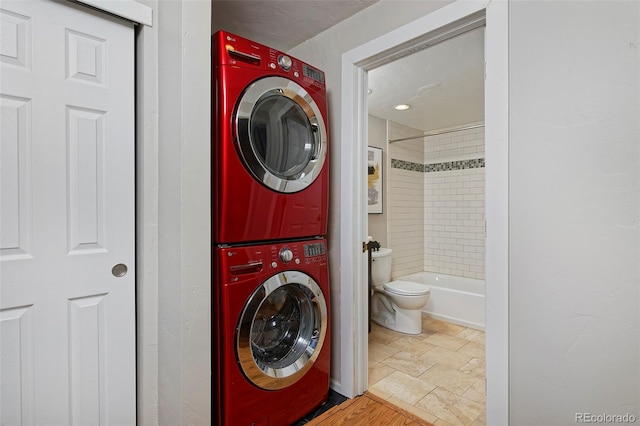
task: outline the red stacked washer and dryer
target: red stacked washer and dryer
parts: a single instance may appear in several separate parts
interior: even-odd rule
[[[279,51],[220,30],[212,37],[214,103],[213,108],[212,153],[213,331],[213,374],[214,422],[223,425],[288,425],[303,417],[327,399],[329,384],[329,279],[326,236],[328,215],[328,177],[326,91],[323,72]]]

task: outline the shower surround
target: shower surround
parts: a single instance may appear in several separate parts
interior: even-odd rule
[[[388,144],[387,161],[388,233],[389,245],[394,251],[394,261],[392,267],[392,278],[424,271],[484,280],[485,217],[484,172],[484,127],[471,129]],[[387,127],[389,140],[418,135],[421,131],[389,121]],[[468,123],[474,125],[483,123]]]

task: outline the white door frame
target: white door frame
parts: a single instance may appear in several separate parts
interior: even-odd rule
[[[485,96],[486,220],[487,224],[485,272],[486,292],[486,363],[487,395],[486,400],[487,424],[506,425],[509,420],[509,332],[508,325],[509,267],[508,263],[509,245],[508,205],[509,200],[508,135],[509,130],[508,97],[508,1],[458,1],[345,53],[342,58],[342,88],[341,109],[344,115],[341,127],[341,140],[354,143],[343,143],[340,148],[342,185],[341,198],[341,267],[340,278],[343,297],[341,305],[341,339],[342,391],[350,397],[362,393],[367,389],[367,373],[368,325],[366,311],[368,292],[365,254],[360,249],[367,236],[366,192],[367,102],[367,70],[384,63],[385,59],[408,49],[427,34],[478,13],[485,15]]]
[[[149,26],[152,26],[153,21],[152,10],[151,8],[134,0],[121,0],[117,1],[99,0],[74,0],[81,3],[103,12],[121,17],[132,22]]]

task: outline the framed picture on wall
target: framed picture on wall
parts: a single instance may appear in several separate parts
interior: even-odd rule
[[[368,184],[368,214],[378,214],[383,213],[383,172],[382,149],[368,146]]]

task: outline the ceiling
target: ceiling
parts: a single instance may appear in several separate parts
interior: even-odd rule
[[[212,25],[212,33],[221,29],[285,52],[373,4],[379,0],[213,0],[212,5],[213,20]]]
[[[428,131],[458,126],[484,120],[484,28],[478,28],[368,72],[369,87],[368,106],[370,114],[408,126],[421,131]],[[212,32],[222,29],[282,51],[287,51],[373,4],[379,0],[212,0],[213,15]],[[393,106],[401,103],[412,105],[408,111],[394,111]]]
[[[465,125],[473,122],[484,121],[484,28],[482,27],[457,36],[401,59],[372,70],[368,74],[368,84],[370,92],[368,99],[369,114],[386,119],[423,131],[429,131]],[[399,104],[411,105],[410,110],[398,111],[392,107]]]

